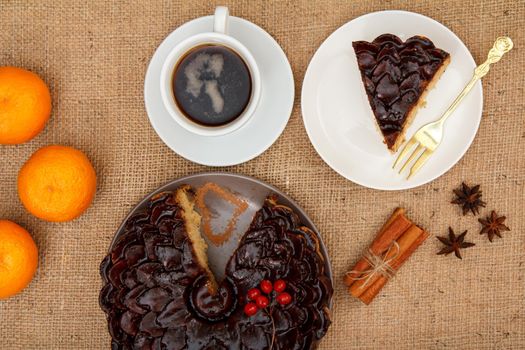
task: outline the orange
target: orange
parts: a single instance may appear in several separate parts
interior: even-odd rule
[[[38,264],[38,249],[30,234],[23,228],[12,221],[4,220],[0,220],[0,300],[9,297],[19,292],[27,286],[31,281],[36,271]]]
[[[91,163],[84,153],[71,147],[54,145],[44,147],[35,152],[23,166],[18,174],[18,191],[21,201],[27,210],[37,217],[47,221],[60,222],[72,220],[81,215],[90,206],[96,191],[96,173]]]
[[[0,144],[19,144],[30,140],[42,131],[50,116],[51,110],[51,98],[49,90],[44,81],[35,74],[29,71],[20,68],[12,67],[0,67]]]

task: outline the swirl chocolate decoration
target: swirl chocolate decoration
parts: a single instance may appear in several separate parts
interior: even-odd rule
[[[163,193],[153,197],[144,210],[138,212],[129,218],[101,265],[101,274],[104,284],[100,294],[100,304],[107,316],[112,349],[269,349],[313,349],[326,333],[330,323],[329,305],[333,292],[332,286],[317,236],[308,228],[302,225],[298,217],[290,208],[277,204],[276,198],[269,198],[257,213],[227,265],[224,280],[212,288],[208,268],[199,263],[198,249],[188,232],[185,210],[178,199],[181,190],[191,197],[191,189],[185,188],[172,193]],[[290,304],[277,306],[249,317],[243,311],[248,290],[257,286],[265,279],[273,280],[286,279],[287,289],[294,299]]]

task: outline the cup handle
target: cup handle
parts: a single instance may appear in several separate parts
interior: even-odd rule
[[[228,8],[224,6],[219,6],[215,8],[214,19],[214,32],[224,34],[228,34],[228,30],[229,12]]]

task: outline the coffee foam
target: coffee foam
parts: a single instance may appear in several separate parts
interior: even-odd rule
[[[201,53],[194,58],[187,66],[184,71],[187,81],[186,91],[196,98],[200,95],[203,85],[205,86],[204,92],[209,96],[212,102],[212,106],[215,113],[220,114],[224,107],[224,100],[219,90],[218,79],[223,71],[224,63],[224,57],[220,54],[216,54],[210,55],[205,53]],[[216,79],[202,79],[203,76],[210,76]]]

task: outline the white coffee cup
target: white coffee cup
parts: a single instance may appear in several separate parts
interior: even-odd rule
[[[229,12],[227,7],[220,6],[216,8],[214,16],[214,31],[194,35],[184,40],[174,47],[167,57],[161,71],[161,92],[163,103],[173,119],[181,126],[187,130],[196,134],[206,136],[218,136],[230,133],[244,125],[253,115],[259,102],[261,93],[261,82],[260,73],[256,61],[248,49],[240,42],[227,34],[228,30]],[[239,117],[224,125],[218,126],[205,126],[194,122],[184,115],[176,103],[172,85],[174,71],[182,57],[193,48],[207,44],[216,44],[228,47],[240,56],[246,64],[250,73],[252,86],[250,99],[246,107]]]

